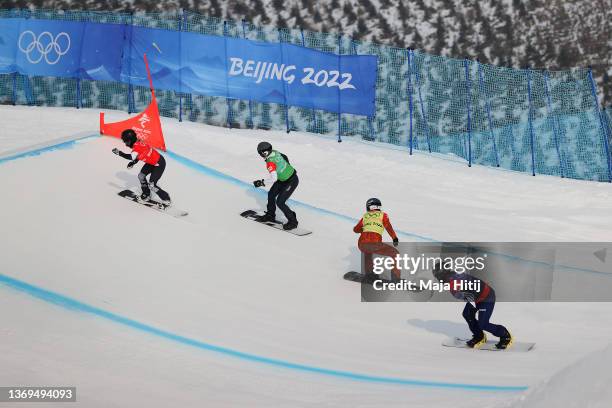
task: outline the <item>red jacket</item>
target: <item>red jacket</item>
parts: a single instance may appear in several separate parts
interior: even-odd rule
[[[159,152],[152,147],[140,141],[138,141],[132,146],[132,151],[138,154],[137,159],[151,165],[155,165],[158,163],[160,156]]]
[[[382,242],[382,237],[380,234],[373,232],[363,232],[363,217],[353,229],[355,233],[360,233],[359,243]],[[385,213],[383,213],[383,225],[385,229],[393,240],[394,239],[398,238],[390,222],[388,215]]]

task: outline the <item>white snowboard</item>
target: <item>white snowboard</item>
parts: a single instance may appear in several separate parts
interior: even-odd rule
[[[518,342],[514,341],[510,347],[506,349],[497,349],[494,345],[498,342],[497,338],[496,340],[489,340],[478,349],[472,349],[475,350],[498,351],[499,352],[527,352],[533,349],[536,343]],[[471,349],[465,344],[469,339],[463,339],[455,337],[456,338],[450,338],[441,343],[446,347],[451,347]]]

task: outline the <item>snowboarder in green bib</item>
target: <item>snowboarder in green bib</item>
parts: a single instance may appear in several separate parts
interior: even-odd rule
[[[298,186],[299,180],[295,168],[290,164],[287,156],[273,149],[271,144],[267,142],[260,142],[257,147],[258,154],[265,160],[267,169],[269,173],[269,179],[265,179],[255,180],[253,183],[255,187],[265,187],[265,182],[273,183],[268,193],[267,212],[259,218],[259,222],[266,222],[275,221],[275,217],[276,205],[281,210],[287,219],[287,223],[283,225],[283,230],[289,230],[294,229],[299,225],[295,214],[285,203]]]

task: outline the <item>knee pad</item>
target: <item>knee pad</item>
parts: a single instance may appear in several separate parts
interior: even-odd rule
[[[141,184],[148,184],[146,178],[147,176],[143,173],[139,173],[138,176],[138,178]]]

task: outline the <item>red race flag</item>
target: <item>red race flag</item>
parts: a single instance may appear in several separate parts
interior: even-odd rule
[[[144,59],[151,89],[152,100],[148,107],[142,112],[136,116],[123,121],[111,123],[104,123],[104,113],[100,112],[100,134],[116,137],[120,137],[123,130],[132,129],[136,132],[138,139],[153,147],[166,151],[165,143],[162,131],[160,117],[148,64],[145,53]]]

